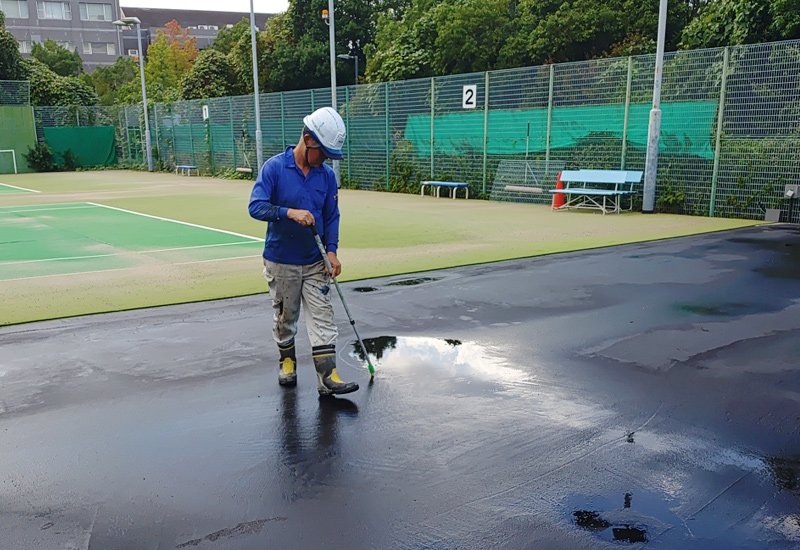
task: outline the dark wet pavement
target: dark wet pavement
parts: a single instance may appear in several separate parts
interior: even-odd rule
[[[277,351],[269,336],[270,314],[267,295],[0,328],[0,547],[14,549],[143,549],[384,548],[391,549],[532,548],[797,549],[800,541],[800,233],[795,227],[774,226],[341,285],[377,369],[372,385],[338,301],[340,374],[363,384],[349,399],[318,399],[305,327],[298,336],[299,385],[288,391],[277,386]]]

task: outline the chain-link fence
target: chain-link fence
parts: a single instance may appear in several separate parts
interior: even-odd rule
[[[655,56],[647,55],[338,88],[338,107],[349,129],[341,166],[342,186],[418,193],[421,179],[469,181],[471,196],[547,204],[551,195],[491,193],[498,166],[502,160],[529,160],[549,174],[548,163],[568,169],[644,169]],[[784,184],[800,182],[800,41],[667,53],[665,57],[662,88],[662,121],[656,197],[658,210],[704,215],[762,219],[767,208],[782,207]],[[164,167],[190,163],[209,173],[246,168],[257,171],[253,96],[243,96],[152,105],[150,123],[156,157]],[[331,104],[330,88],[261,94],[260,105],[264,159],[299,141],[303,117],[316,108]],[[142,107],[138,106],[107,108],[36,108],[37,125],[112,124],[117,127],[119,158],[131,163],[144,163]],[[504,186],[512,175],[503,173]]]
[[[0,80],[0,106],[26,106],[30,105],[30,81],[16,81]]]

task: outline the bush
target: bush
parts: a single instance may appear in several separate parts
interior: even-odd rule
[[[53,153],[51,148],[46,144],[42,143],[37,145],[33,148],[29,148],[28,153],[24,154],[24,156],[29,166],[38,172],[51,172],[56,170]]]
[[[68,149],[62,153],[61,156],[63,160],[63,164],[62,168],[66,171],[75,171],[78,166],[78,159],[76,155],[70,150],[72,149]]]

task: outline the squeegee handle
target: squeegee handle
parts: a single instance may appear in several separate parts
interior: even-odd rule
[[[315,224],[311,224],[310,228],[314,237],[318,247],[322,255],[325,265],[328,270],[329,274],[332,274],[332,267],[324,246],[321,240]]]

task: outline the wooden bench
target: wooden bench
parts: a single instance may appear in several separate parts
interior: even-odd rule
[[[461,188],[465,188],[465,199],[468,199],[469,189],[469,183],[463,182],[426,181],[421,181],[421,196],[424,196],[424,190],[426,186],[430,187],[431,189],[435,188],[435,196],[440,198],[440,189],[444,187],[451,189],[451,197],[455,200],[457,189]]]
[[[640,183],[643,171],[617,170],[574,170],[561,172],[560,177],[561,181],[566,186],[562,189],[553,189],[549,191],[554,195],[561,194],[565,197],[565,203],[561,206],[555,208],[554,201],[552,208],[556,210],[574,208],[595,209],[600,210],[605,214],[609,212],[618,213],[622,211],[622,199],[627,196],[630,200],[628,210],[632,209],[633,197],[635,193],[634,184]]]
[[[181,175],[191,176],[191,171],[194,170],[198,176],[199,174],[198,167],[194,165],[178,165],[175,170],[176,176],[180,172]]]

